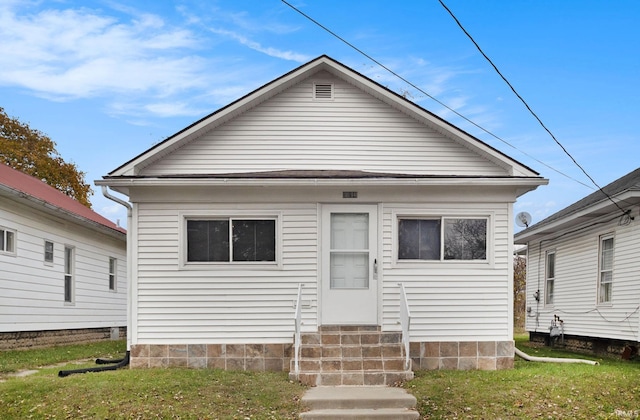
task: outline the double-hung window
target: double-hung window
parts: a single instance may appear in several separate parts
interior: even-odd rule
[[[49,265],[53,264],[54,260],[54,243],[51,241],[45,240],[44,245],[44,260],[45,264]]]
[[[553,303],[554,296],[555,276],[555,269],[556,255],[555,251],[548,251],[546,254],[545,282],[545,304],[549,305]]]
[[[0,253],[11,254],[15,254],[15,239],[16,235],[14,230],[11,230],[6,228],[0,227]]]
[[[398,217],[398,260],[487,260],[487,234],[488,218],[437,217]]]
[[[611,303],[612,297],[613,268],[614,254],[614,240],[613,235],[605,235],[600,237],[599,256],[599,268],[598,291],[598,302],[601,304],[607,304]]]
[[[109,281],[109,290],[112,291],[116,291],[117,287],[117,262],[116,258],[110,257],[109,260],[109,273],[108,277]]]
[[[276,218],[256,218],[226,217],[224,218],[198,219],[187,219],[187,240],[186,263],[229,263],[240,262],[244,263],[257,262],[276,262]]]
[[[75,265],[74,256],[74,248],[70,247],[65,247],[64,252],[64,301],[67,303],[72,303],[74,300],[74,263]]]

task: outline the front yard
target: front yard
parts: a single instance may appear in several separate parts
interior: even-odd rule
[[[109,342],[97,344],[18,352],[0,352],[0,404],[3,418],[36,418],[41,419],[66,418],[141,419],[158,418],[205,419],[294,419],[304,409],[299,401],[306,388],[289,381],[286,373],[258,373],[181,369],[121,370],[96,373],[78,374],[63,378],[56,376],[59,370],[95,366],[91,360],[82,364],[70,363],[64,366],[41,368],[37,373],[24,377],[9,376],[10,372],[66,361],[99,357],[119,357],[124,353],[125,342]],[[640,418],[640,365],[638,361],[626,362],[599,358],[600,366],[527,362],[517,358],[514,370],[499,371],[440,371],[418,372],[415,379],[403,385],[409,392],[416,396],[421,417],[427,419],[618,419]],[[530,355],[562,357],[584,357],[576,354],[530,348],[521,337],[516,345]]]

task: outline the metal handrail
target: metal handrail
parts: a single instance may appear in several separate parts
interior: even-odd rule
[[[411,316],[407,297],[405,288],[402,283],[398,283],[398,286],[400,286],[400,321],[402,332],[402,342],[404,346],[405,354],[405,368],[407,371],[410,367],[410,328]]]
[[[305,284],[299,284],[296,302],[295,303],[295,324],[294,347],[294,369],[295,373],[299,373],[299,356],[301,341],[302,312],[301,307],[302,289]]]

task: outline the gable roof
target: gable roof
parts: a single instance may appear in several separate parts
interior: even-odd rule
[[[127,231],[65,194],[34,177],[12,168],[4,163],[0,163],[0,196],[7,196],[30,206],[91,228],[104,231],[122,240]]]
[[[516,243],[524,243],[542,236],[552,234],[562,229],[566,229],[581,225],[601,216],[609,214],[613,217],[624,215],[620,209],[625,210],[640,203],[640,168],[639,168],[612,182],[601,189],[585,197],[524,230],[515,235]]]
[[[374,97],[437,131],[446,137],[467,147],[505,170],[510,176],[527,178],[538,177],[538,173],[416,104],[365,76],[325,55],[322,55],[255,90],[234,102],[205,117],[156,145],[112,171],[105,179],[111,179],[119,177],[138,177],[145,168],[196,138],[282,92],[292,86],[320,71],[326,71],[348,82]],[[103,185],[104,181],[97,184]]]

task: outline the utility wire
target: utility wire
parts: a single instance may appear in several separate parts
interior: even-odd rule
[[[396,77],[409,85],[429,98],[469,123],[491,136],[539,163],[551,170],[588,188],[593,189],[591,185],[586,184],[556,169],[525,152],[519,149],[502,138],[481,126],[439,100],[389,68],[374,58],[346,40],[322,24],[284,0],[280,0],[285,4],[295,11],[353,49]]]
[[[464,33],[468,37],[478,50],[517,97],[525,106],[542,127],[551,137],[555,142],[574,163],[591,181],[625,216],[629,213],[621,208],[598,184],[586,171],[557,139],[553,133],[547,127],[513,86],[500,71],[490,58],[487,56],[478,44],[452,12],[445,4],[442,0],[438,0],[444,9],[449,13],[456,23]]]

